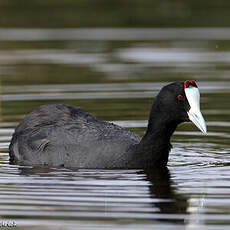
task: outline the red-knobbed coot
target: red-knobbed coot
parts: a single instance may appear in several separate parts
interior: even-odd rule
[[[41,165],[86,168],[105,168],[109,169],[116,168],[145,168],[162,167],[167,164],[169,152],[171,148],[170,139],[178,124],[191,120],[203,133],[206,133],[206,125],[200,110],[200,96],[198,88],[194,80],[188,81],[182,82],[177,82],[164,86],[154,100],[150,113],[147,130],[142,139],[133,133],[117,125],[104,121],[98,119],[92,115],[76,107],[60,104],[56,104],[44,105],[37,108],[29,114],[25,116],[24,120],[18,125],[13,135],[9,149],[11,163],[26,165]]]

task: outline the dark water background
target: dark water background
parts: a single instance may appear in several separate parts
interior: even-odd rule
[[[229,229],[230,223],[230,110],[229,106],[230,88],[230,7],[229,1],[175,1],[105,0],[87,0],[7,1],[0,1],[0,74],[1,80],[0,153],[0,222],[14,221],[19,229],[160,229],[197,229],[202,230]],[[196,78],[201,92],[201,108],[208,125],[208,136],[203,136],[192,124],[182,124],[177,130],[172,139],[173,147],[167,169],[161,171],[151,170],[75,170],[60,168],[38,168],[9,165],[8,146],[14,129],[23,116],[39,105],[50,103],[64,103],[78,106],[102,119],[115,122],[143,136],[151,103],[161,87],[169,82]]]

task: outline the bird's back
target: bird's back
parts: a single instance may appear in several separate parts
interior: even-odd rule
[[[10,145],[10,156],[11,162],[29,165],[40,165],[59,166],[85,168],[120,168],[125,167],[129,157],[127,150],[132,146],[140,142],[139,137],[127,130],[114,124],[100,120],[88,113],[78,108],[61,104],[53,104],[39,107],[26,116],[16,129]]]

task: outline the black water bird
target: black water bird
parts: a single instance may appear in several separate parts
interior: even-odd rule
[[[183,82],[177,82],[164,86],[156,97],[152,105],[149,118],[148,125],[145,135],[141,139],[133,133],[119,126],[112,123],[100,120],[79,108],[67,105],[57,104],[44,105],[33,110],[30,114],[26,115],[23,121],[17,126],[13,135],[9,149],[10,158],[10,162],[22,165],[41,165],[86,168],[147,168],[162,167],[166,165],[168,161],[168,157],[171,147],[170,138],[178,125],[183,122],[191,121],[204,133],[206,133],[206,125],[200,110],[200,94],[196,83],[192,80]]]

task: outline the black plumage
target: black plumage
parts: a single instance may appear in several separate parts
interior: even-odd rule
[[[169,152],[171,148],[170,139],[178,124],[182,122],[189,121],[187,113],[189,106],[184,90],[184,82],[175,82],[162,88],[160,92],[155,99],[151,108],[147,130],[142,139],[131,132],[117,125],[104,121],[98,119],[92,115],[76,107],[60,104],[43,105],[37,108],[29,114],[25,116],[24,120],[18,125],[13,135],[9,149],[10,157],[10,162],[25,165],[41,165],[86,168],[146,168],[161,167],[167,164]],[[180,94],[180,100],[177,99]]]

